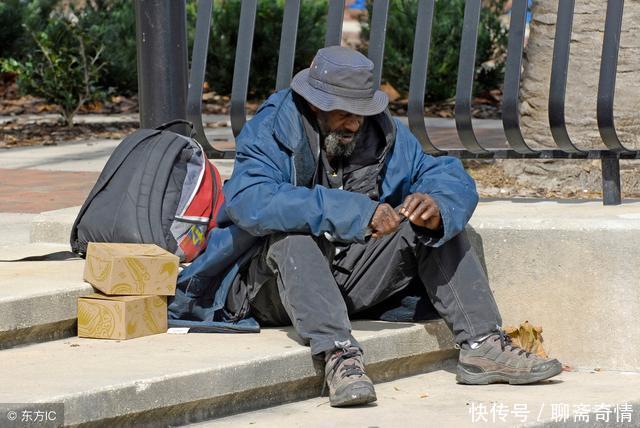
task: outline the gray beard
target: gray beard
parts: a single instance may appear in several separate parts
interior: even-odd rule
[[[342,134],[338,132],[330,132],[325,138],[324,143],[324,147],[327,154],[330,158],[349,158],[353,152],[355,148],[358,139],[356,134],[349,143],[342,143],[341,138]]]

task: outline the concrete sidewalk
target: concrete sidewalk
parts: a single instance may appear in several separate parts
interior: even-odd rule
[[[442,369],[376,385],[378,401],[370,405],[339,409],[330,407],[327,397],[320,397],[200,423],[188,425],[193,428],[212,428],[216,427],[255,428],[279,427],[314,428],[374,427],[385,428],[429,426],[449,428],[564,426],[562,427],[640,427],[640,373],[578,371],[566,372],[548,381],[526,386],[514,386],[499,384],[484,386],[458,385],[455,381],[455,361],[449,360]]]

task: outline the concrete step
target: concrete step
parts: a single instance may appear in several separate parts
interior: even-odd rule
[[[552,355],[575,367],[632,370],[640,371],[640,330],[626,327],[635,325],[636,316],[640,311],[640,253],[636,250],[640,238],[640,202],[605,207],[599,202],[535,201],[515,200],[484,202],[480,203],[467,229],[486,269],[503,318],[503,325],[517,325],[526,320],[544,328],[545,347]],[[32,225],[32,236],[43,240],[54,239],[58,231],[70,226],[75,214],[71,210],[42,214],[47,221],[36,220]]]
[[[195,424],[188,426],[194,428],[236,427],[241,428],[287,427],[306,428],[378,427],[382,428],[432,426],[447,428],[508,427],[586,427],[640,427],[640,373],[578,371],[566,372],[546,382],[530,386],[512,386],[501,384],[482,386],[457,385],[455,381],[455,361],[449,361],[442,369],[376,385],[377,402],[368,406],[338,409],[330,407],[327,397],[319,397]]]
[[[0,388],[0,402],[33,402],[65,403],[64,425],[109,426],[160,426],[193,422],[320,395],[322,379],[321,367],[314,365],[308,348],[298,343],[293,328],[264,329],[260,334],[162,334],[124,341],[72,338],[8,349],[0,351],[0,380],[13,388]],[[354,334],[363,346],[369,373],[378,381],[416,374],[439,366],[443,361],[456,356],[451,334],[441,320],[420,324],[359,321],[353,324]]]
[[[482,248],[480,254],[487,268],[490,283],[503,318],[503,326],[516,325],[526,320],[543,327],[544,345],[547,352],[574,367],[640,371],[640,330],[637,326],[637,316],[640,312],[640,253],[637,246],[640,241],[640,203],[634,202],[616,206],[603,206],[601,202],[551,201],[521,201],[515,200],[481,203],[470,223],[477,234],[476,248]]]
[[[15,245],[25,244],[30,242],[30,230],[33,220],[39,214],[0,212],[0,245],[10,244]]]
[[[22,344],[68,337],[76,334],[76,299],[80,296],[90,294],[93,288],[81,279],[85,261],[79,260],[64,261],[0,263],[0,349]],[[0,247],[0,260],[21,258],[27,256],[69,250],[68,245],[44,244],[32,244],[30,245],[6,245]]]
[[[30,243],[48,243],[65,244],[69,246],[71,230],[74,222],[80,210],[80,206],[66,208],[43,212],[33,218],[30,229]]]

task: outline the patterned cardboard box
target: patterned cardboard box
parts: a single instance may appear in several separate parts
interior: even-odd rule
[[[100,293],[95,293],[87,296],[78,298],[78,337],[85,337],[111,339],[127,339],[161,333],[165,333],[167,329],[167,304],[165,296],[107,296]]]
[[[102,292],[109,295],[174,295],[178,272],[179,261],[178,257],[153,244],[96,243],[89,243],[87,253],[84,274],[84,279]]]

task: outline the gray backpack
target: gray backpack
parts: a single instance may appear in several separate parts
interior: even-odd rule
[[[113,152],[81,209],[72,228],[70,241],[73,252],[84,256],[89,242],[153,243],[179,256],[182,261],[191,261],[205,248],[207,232],[216,225],[216,215],[223,201],[220,176],[215,166],[208,161],[201,146],[194,139],[166,130],[169,126],[186,121],[179,120],[167,123],[155,129],[140,129],[126,137]]]

